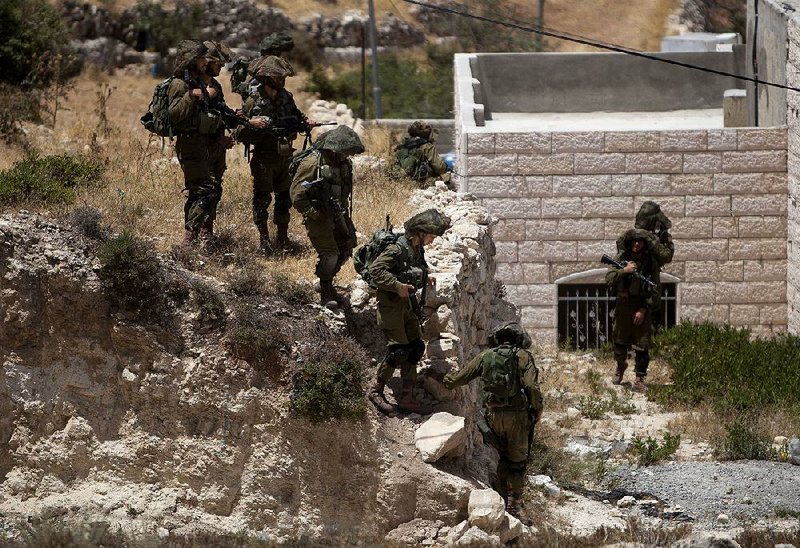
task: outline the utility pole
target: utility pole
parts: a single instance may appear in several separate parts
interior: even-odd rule
[[[379,84],[378,69],[378,60],[376,22],[374,4],[373,0],[368,0],[369,19],[370,31],[370,39],[372,62],[372,75],[374,111],[374,117],[377,119],[382,118],[381,93],[381,89]]]
[[[540,29],[544,24],[544,10],[545,0],[539,0],[538,6],[537,25]],[[543,36],[537,32],[536,39],[536,50],[539,52],[543,51]]]

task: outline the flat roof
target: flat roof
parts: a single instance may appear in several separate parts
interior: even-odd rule
[[[485,125],[475,128],[478,132],[500,133],[505,132],[517,132],[626,131],[690,130],[705,129],[724,129],[723,108],[652,112],[600,112],[578,113],[512,113],[492,112],[492,120],[486,120]]]

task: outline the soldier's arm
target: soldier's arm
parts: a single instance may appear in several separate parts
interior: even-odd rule
[[[475,357],[463,368],[456,372],[451,372],[446,375],[442,381],[444,386],[449,389],[464,385],[481,375],[482,369],[481,365],[483,356],[486,351],[479,354]]]
[[[435,145],[432,143],[426,143],[422,148],[423,155],[435,175],[441,175],[448,171],[447,166],[435,150]]]
[[[197,101],[192,95],[188,85],[182,79],[174,78],[171,83],[168,90],[169,106],[169,117],[172,124],[178,129],[182,129],[191,124],[192,119],[197,113]]]
[[[530,406],[536,418],[540,417],[543,409],[543,396],[539,384],[539,372],[530,353],[523,350],[518,353],[520,360],[521,381]]]
[[[624,278],[627,274],[620,269],[614,266],[610,266],[606,275],[606,282],[609,287],[613,288],[617,286]],[[618,262],[622,262],[622,255],[620,252],[614,259]]]
[[[306,214],[314,211],[314,206],[312,200],[312,188],[316,179],[317,165],[317,158],[312,154],[303,159],[298,166],[292,183],[290,192],[292,204],[301,214]]]
[[[370,265],[369,270],[369,274],[370,278],[376,287],[383,290],[394,293],[399,293],[399,289],[402,284],[397,277],[392,271],[395,267],[402,252],[398,244],[390,244],[384,250]]]
[[[248,125],[244,125],[237,128],[233,133],[236,140],[247,143],[251,141],[254,135],[254,131]],[[243,104],[242,109],[245,118],[250,119],[255,105],[255,101],[252,97],[248,97]]]
[[[652,252],[660,267],[672,261],[674,253],[674,244],[671,236],[669,233],[665,233],[664,237],[660,238],[654,234],[652,246]]]

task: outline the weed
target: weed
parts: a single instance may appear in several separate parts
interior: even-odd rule
[[[775,510],[775,516],[782,519],[789,519],[791,518],[796,519],[800,519],[800,510],[795,510],[790,508],[784,507],[776,507]]]
[[[647,466],[661,461],[667,458],[676,452],[680,444],[680,435],[676,435],[666,432],[661,442],[648,436],[645,440],[637,435],[633,438],[630,451],[637,459],[640,465]]]
[[[228,274],[227,279],[229,289],[238,296],[242,297],[246,296],[263,295],[265,292],[266,282],[262,268],[252,263],[248,263],[240,269],[237,269]]]
[[[154,316],[163,318],[168,306],[164,272],[155,251],[151,245],[127,232],[124,233],[103,243],[98,250],[98,256],[102,265],[99,274],[111,303],[120,308],[136,314],[141,320]]]
[[[300,305],[309,304],[315,300],[315,296],[313,288],[310,284],[295,280],[290,279],[285,273],[274,273],[272,276],[272,283],[269,289],[271,293],[284,299],[288,304]]]
[[[225,303],[221,293],[212,285],[203,281],[195,281],[192,285],[192,290],[194,297],[194,302],[198,311],[197,320],[201,323],[210,323],[215,324],[225,319]]]
[[[580,397],[577,407],[581,412],[584,417],[593,420],[597,420],[605,418],[607,412],[619,415],[630,415],[636,413],[637,409],[630,399],[622,400],[615,392],[611,392],[607,398],[602,398],[596,395],[584,396]]]
[[[70,213],[70,223],[83,235],[91,239],[100,240],[106,237],[106,230],[102,227],[101,223],[103,215],[101,211],[94,207],[84,205],[76,208]]]
[[[47,203],[69,203],[75,200],[75,191],[80,188],[96,186],[101,182],[106,167],[96,159],[86,156],[74,156],[66,153],[61,155],[40,157],[37,153],[33,153],[7,170],[0,171],[0,202],[11,204],[27,201]]]
[[[637,413],[638,409],[631,399],[622,399],[614,392],[612,392],[607,404],[609,412],[618,415],[631,415]]]
[[[727,435],[719,446],[715,448],[716,456],[724,460],[778,460],[778,453],[772,448],[770,438],[759,431],[757,421],[753,419],[737,419],[725,427]]]
[[[332,419],[358,419],[364,416],[366,408],[363,387],[365,379],[363,367],[369,360],[363,349],[350,339],[335,337],[316,347],[308,358],[300,364],[294,376],[290,407],[293,412],[314,422],[320,422]]]
[[[599,371],[592,369],[588,369],[585,374],[585,380],[590,390],[594,394],[601,394],[605,389],[604,377]]]
[[[235,309],[232,322],[230,322],[226,344],[231,354],[260,368],[278,365],[280,358],[280,352],[288,347],[289,341],[287,336],[282,330],[280,323],[270,315],[267,311],[249,303],[243,303]]]

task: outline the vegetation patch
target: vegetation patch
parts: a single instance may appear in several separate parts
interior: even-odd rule
[[[314,347],[308,357],[300,363],[294,376],[290,407],[293,412],[314,422],[321,422],[333,419],[344,419],[355,420],[363,417],[366,410],[364,391],[365,376],[363,370],[364,365],[369,361],[365,351],[353,340],[341,337],[333,337]]]
[[[74,209],[70,214],[69,221],[82,235],[92,239],[98,240],[105,239],[107,230],[102,226],[103,213],[100,210],[94,207],[84,205]]]
[[[778,460],[778,452],[772,447],[770,437],[762,433],[759,428],[756,420],[748,419],[738,419],[725,426],[726,436],[714,450],[715,456],[722,460]]]
[[[316,297],[312,285],[306,282],[291,279],[287,274],[278,272],[272,275],[269,292],[274,295],[283,298],[287,303],[297,305],[304,305],[314,302]]]
[[[592,420],[597,420],[605,418],[607,413],[612,413],[618,415],[630,415],[637,412],[637,408],[630,399],[622,399],[614,392],[610,392],[608,397],[601,397],[594,395],[580,397],[577,406],[583,416]]]
[[[51,204],[74,202],[76,191],[81,188],[96,186],[102,182],[105,166],[95,158],[81,155],[75,156],[66,153],[59,155],[42,157],[34,153],[17,163],[11,168],[0,172],[0,203],[13,204],[27,201]]]
[[[98,256],[102,265],[99,275],[111,303],[119,308],[135,314],[142,320],[154,317],[163,318],[169,308],[168,289],[165,279],[165,273],[152,245],[129,233],[125,232],[104,242],[98,249]]]
[[[634,437],[630,448],[630,452],[637,460],[640,465],[645,466],[651,465],[666,459],[675,453],[680,445],[680,435],[670,433],[666,431],[661,442],[649,436],[645,439],[638,436]]]
[[[280,364],[280,352],[288,347],[290,340],[284,332],[281,325],[266,308],[262,308],[255,304],[247,303],[242,303],[235,309],[232,320],[229,324],[226,346],[233,356],[244,360],[258,368],[274,367]]]
[[[192,290],[194,303],[197,309],[197,321],[204,324],[216,324],[225,320],[225,303],[221,292],[215,287],[209,283],[197,280],[192,285]]]

